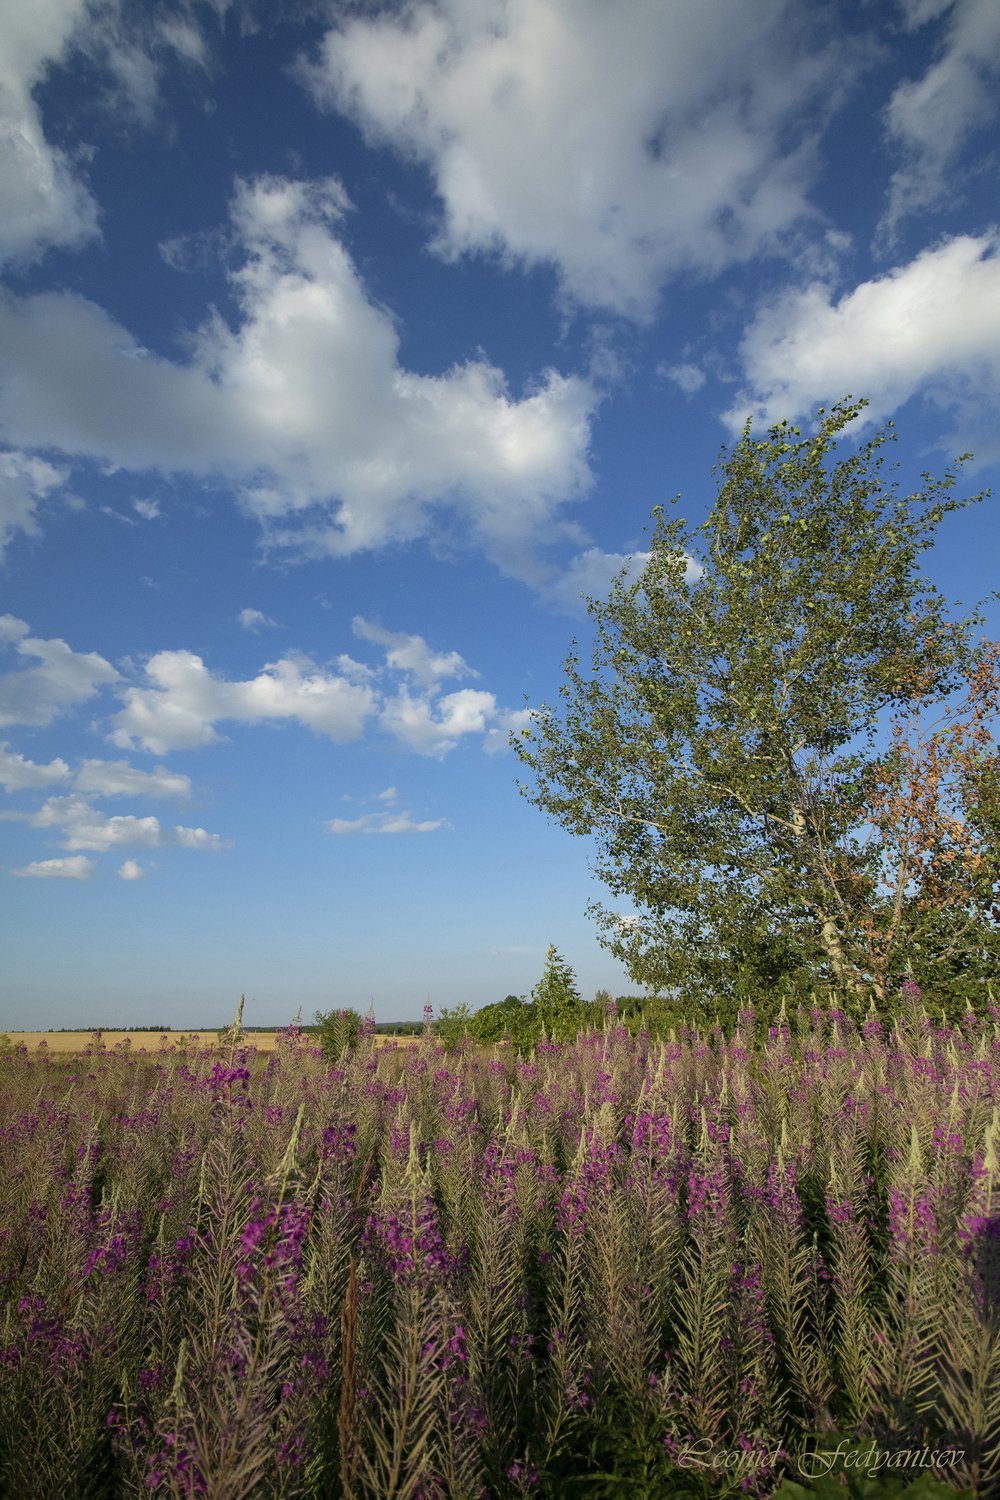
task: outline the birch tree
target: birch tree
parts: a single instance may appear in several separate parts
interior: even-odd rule
[[[714,1000],[749,998],[763,986],[794,994],[822,985],[856,1005],[890,988],[916,961],[930,963],[934,941],[958,944],[952,955],[960,965],[986,961],[996,934],[996,744],[988,737],[990,648],[976,639],[980,615],[958,620],[919,565],[946,514],[985,498],[954,495],[961,461],[908,496],[899,494],[890,465],[891,423],[843,456],[837,444],[866,403],[847,400],[820,414],[811,435],[782,422],[761,438],[748,427],[716,466],[717,497],[706,521],[692,532],[670,507],[657,509],[648,565],[635,582],[621,574],[607,599],[587,601],[596,630],[589,671],[573,644],[558,706],[541,705],[513,746],[532,777],[520,789],[567,830],[594,838],[597,871],[618,904],[593,907],[604,942],[646,988]],[[961,749],[964,770],[952,758],[918,817],[912,800],[931,751],[919,731],[930,710],[950,704],[963,685],[975,698],[976,731],[939,734],[932,747],[940,763]],[[935,935],[927,904],[941,906],[947,888],[948,918]],[[967,848],[959,863],[937,856]]]

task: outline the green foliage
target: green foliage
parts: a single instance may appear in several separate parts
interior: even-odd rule
[[[465,1033],[482,1046],[493,1046],[507,1040],[520,1055],[530,1055],[544,1035],[553,1041],[563,1042],[572,1041],[587,1024],[599,1026],[603,1023],[603,1007],[599,1016],[593,1003],[586,1005],[581,999],[573,971],[554,946],[549,946],[541,979],[532,992],[531,999],[510,994],[502,1001],[483,1007],[471,1016],[465,1006],[458,1006],[455,1012],[443,1012],[439,1032],[447,1046],[456,1044],[448,1039]]]
[[[482,1045],[491,1046],[508,1039],[515,1050],[523,1055],[531,1053],[540,1038],[541,1030],[536,1009],[523,997],[509,994],[504,1000],[481,1008],[470,1020],[470,1033],[474,1040]]]
[[[346,1052],[356,1047],[363,1018],[357,1010],[350,1008],[315,1013],[315,1039],[322,1049],[325,1057],[331,1061],[336,1061]]]
[[[772,1500],[809,1500],[812,1496],[819,1500],[973,1500],[974,1492],[970,1490],[957,1490],[947,1483],[924,1474],[915,1480],[882,1471],[870,1477],[866,1475],[848,1478],[842,1483],[839,1475],[827,1475],[807,1484],[786,1479],[773,1493]]]
[[[554,1041],[572,1041],[584,1023],[584,1011],[573,971],[554,946],[549,945],[542,977],[532,992],[532,1000],[539,1027]]]
[[[833,459],[838,437],[860,414],[865,403],[846,401],[820,416],[814,436],[781,422],[762,439],[745,432],[719,464],[719,498],[695,534],[660,509],[644,574],[632,584],[623,571],[607,600],[588,602],[597,629],[589,673],[574,646],[567,660],[560,710],[544,704],[514,745],[533,778],[524,795],[571,832],[596,838],[598,875],[638,916],[594,906],[603,941],[640,985],[731,1014],[764,991],[794,1003],[820,988],[857,1011],[897,987],[926,920],[927,903],[919,898],[920,867],[896,862],[913,856],[898,832],[907,815],[904,757],[879,756],[876,745],[887,719],[942,701],[980,667],[985,653],[972,642],[977,618],[952,623],[942,597],[917,566],[945,514],[971,502],[954,498],[955,469],[903,499],[882,472],[891,431],[882,429],[848,458]],[[948,931],[952,966],[967,986],[981,981],[1000,954],[990,903],[996,869],[980,865],[977,886],[956,905]],[[967,819],[984,846],[996,839],[997,758],[982,751],[967,778]],[[876,796],[890,826],[873,839],[867,814]]]
[[[611,1403],[586,1425],[584,1442],[577,1433],[577,1444],[551,1455],[546,1467],[552,1494],[586,1500],[699,1500],[716,1488],[707,1486],[699,1472],[680,1469],[664,1447],[661,1420],[647,1410],[634,1411],[628,1402]]]
[[[435,1027],[436,1033],[450,1053],[465,1039],[471,1035],[472,1012],[470,1006],[465,1001],[452,1008],[442,1008]]]

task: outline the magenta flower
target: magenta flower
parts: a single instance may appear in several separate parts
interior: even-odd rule
[[[725,1223],[727,1210],[727,1188],[722,1167],[717,1165],[711,1172],[703,1172],[693,1165],[689,1170],[688,1183],[687,1212],[688,1225],[691,1232],[713,1234],[718,1232]]]
[[[432,1199],[426,1198],[420,1208],[415,1221],[410,1216],[376,1213],[368,1217],[361,1241],[363,1248],[379,1253],[391,1277],[396,1281],[405,1282],[415,1277],[423,1278],[437,1271],[446,1281],[463,1274],[468,1264],[468,1251],[464,1249],[455,1256],[447,1248],[439,1231],[436,1209]]]
[[[767,1185],[765,1191],[765,1200],[772,1213],[787,1218],[798,1228],[803,1227],[804,1217],[797,1189],[797,1178],[794,1163],[787,1163],[782,1167],[772,1160],[768,1168]]]
[[[898,1256],[907,1254],[914,1249],[924,1253],[937,1251],[938,1226],[934,1206],[930,1193],[925,1190],[910,1200],[893,1187],[889,1194],[889,1226],[892,1255]]]

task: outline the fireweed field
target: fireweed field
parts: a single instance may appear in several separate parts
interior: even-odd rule
[[[655,1043],[616,1022],[569,1045],[543,1044],[534,1060],[469,1047],[447,1055],[428,1030],[415,1048],[375,1048],[368,1034],[333,1067],[293,1028],[266,1058],[247,1046],[177,1055],[93,1046],[70,1061],[15,1050],[0,1058],[0,1297],[0,1489],[13,1500],[130,1496],[342,1496],[362,1500],[476,1500],[480,1497],[789,1494],[997,1493],[1000,1458],[1000,1222],[990,1201],[1000,1139],[1000,1008],[946,1027],[910,1001],[901,1019],[853,1025],[838,1012],[802,1011],[767,1029],[747,1013],[729,1041],[717,1027]],[[877,1478],[815,1458],[838,1448],[882,1455]]]

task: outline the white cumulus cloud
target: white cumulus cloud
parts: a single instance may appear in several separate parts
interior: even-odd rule
[[[352,820],[334,818],[326,825],[334,835],[359,834],[387,834],[428,833],[449,825],[445,819],[416,821],[409,812],[390,812],[369,813]]]
[[[301,656],[288,656],[267,665],[252,680],[232,681],[214,674],[199,656],[183,650],[156,653],[145,665],[145,683],[120,689],[124,705],[112,718],[112,742],[127,748],[140,747],[156,753],[211,744],[220,738],[218,726],[228,721],[247,725],[284,721],[300,723],[340,744],[361,738],[370,720],[416,753],[442,758],[463,739],[501,726],[505,715],[492,692],[468,688],[443,694],[440,687],[446,679],[478,676],[457,651],[436,651],[420,635],[389,630],[358,617],[354,623],[355,634],[383,649],[386,666],[374,670],[341,655],[334,671]],[[391,691],[378,681],[388,670],[406,679]]]
[[[483,748],[489,753],[506,746],[507,724],[514,716],[498,706],[494,693],[470,688],[443,694],[440,685],[448,679],[480,676],[457,651],[436,651],[421,635],[393,631],[359,616],[351,622],[355,635],[383,648],[386,668],[409,678],[394,691],[380,696],[379,726],[418,754],[441,758],[451,752],[465,736],[483,735]],[[387,800],[396,796],[394,787],[379,795]]]
[[[373,689],[317,667],[305,658],[285,658],[266,665],[253,680],[232,681],[213,675],[199,656],[184,650],[156,653],[145,666],[147,686],[126,688],[123,694],[125,705],[114,717],[112,740],[123,747],[140,746],[155,753],[210,744],[219,738],[215,725],[228,720],[248,724],[283,721],[299,722],[339,743],[360,738],[366,719],[376,711]]]
[[[39,94],[53,68],[83,59],[88,69],[87,90],[118,123],[153,125],[161,99],[160,82],[165,66],[204,67],[208,59],[205,42],[189,5],[130,4],[125,0],[9,0],[0,9],[0,259],[23,263],[38,258],[50,247],[76,248],[99,234],[98,207],[84,180],[82,166],[92,153],[84,140],[68,151],[57,148],[47,136]],[[156,13],[163,10],[188,12],[165,19]]]
[[[800,415],[851,392],[870,398],[869,421],[883,417],[920,392],[957,411],[959,429],[970,437],[979,458],[987,460],[1000,454],[995,421],[1000,391],[1000,231],[981,236],[960,236],[944,241],[882,277],[863,283],[839,298],[823,284],[790,292],[759,312],[740,345],[747,384],[726,418],[735,430],[749,416],[762,423]]]
[[[29,260],[50,245],[74,246],[97,234],[97,207],[65,154],[47,141],[35,93],[51,66],[61,61],[88,14],[86,0],[31,0],[30,4],[13,2],[0,7],[0,203],[0,260]]]
[[[74,784],[78,791],[102,798],[121,796],[141,796],[186,799],[192,794],[190,777],[158,765],[151,773],[131,766],[125,761],[111,761],[88,759],[83,762],[76,774]]]
[[[420,635],[391,631],[358,615],[352,622],[353,633],[358,637],[383,647],[387,666],[394,670],[410,674],[416,682],[425,687],[432,686],[444,678],[478,677],[478,673],[467,664],[457,651],[435,652]]]
[[[13,873],[18,876],[33,878],[64,878],[82,880],[90,878],[94,872],[96,866],[93,860],[83,855],[77,855],[33,862],[23,867],[14,869]]]
[[[385,701],[379,719],[381,726],[408,747],[420,754],[442,758],[455,748],[461,738],[473,734],[484,734],[497,713],[497,701],[493,693],[468,688],[436,697],[425,694],[413,695],[404,684],[394,695]]]
[[[8,744],[0,743],[0,784],[10,791],[37,789],[72,780],[76,792],[101,798],[124,796],[145,796],[161,798],[189,798],[192,790],[189,777],[159,765],[151,773],[131,766],[126,761],[84,760],[74,774],[66,760],[56,758],[46,764],[36,763],[11,750]]]
[[[641,319],[653,310],[659,290],[671,277],[691,270],[711,274],[777,246],[781,236],[808,212],[809,135],[853,65],[847,50],[833,46],[823,8],[786,0],[632,0],[625,7],[600,0],[416,0],[403,8],[348,15],[326,34],[317,58],[301,72],[317,101],[349,114],[375,143],[387,142],[430,167],[444,211],[435,247],[444,257],[484,251],[528,264],[553,264],[570,296]]]
[[[341,653],[331,668],[295,652],[265,664],[255,676],[236,681],[213,672],[200,656],[184,649],[157,652],[139,669],[129,666],[130,682],[100,656],[76,653],[64,642],[31,638],[27,624],[10,616],[0,616],[0,639],[27,657],[41,658],[44,666],[0,676],[0,723],[48,724],[55,715],[89,698],[101,685],[114,683],[120,706],[109,718],[108,739],[120,747],[160,755],[219,742],[223,725],[298,724],[341,744],[357,740],[374,724],[416,753],[441,758],[470,737],[479,736],[486,751],[496,751],[515,717],[488,691],[470,688],[442,692],[447,679],[479,676],[457,651],[439,651],[416,633],[393,631],[356,617],[354,633],[382,650],[384,663],[373,668]],[[78,842],[73,847],[106,847],[125,840],[155,845],[161,838],[157,819],[123,815],[109,819],[94,811],[88,798],[190,798],[191,778],[162,765],[144,771],[124,760],[84,759],[75,770],[59,758],[43,767],[0,743],[0,784],[14,791],[71,782],[72,795],[51,799],[33,819],[37,826],[64,825]],[[178,831],[179,841],[203,847],[203,830]],[[396,793],[388,787],[381,798],[388,802]]]
[[[69,476],[69,471],[63,467],[57,467],[39,458],[14,450],[0,451],[0,560],[2,560],[6,546],[18,531],[32,536],[39,533],[39,510],[41,505],[51,494],[64,486]]]
[[[244,253],[230,284],[239,312],[235,328],[213,315],[196,334],[188,362],[173,361],[140,348],[125,328],[94,304],[68,293],[0,297],[0,433],[27,450],[41,448],[110,463],[127,470],[193,474],[228,481],[239,491],[242,505],[259,520],[270,543],[318,556],[342,556],[423,535],[446,523],[511,571],[524,570],[526,549],[559,529],[558,510],[590,484],[587,449],[596,393],[584,379],[545,370],[522,396],[512,395],[501,371],[479,356],[436,375],[411,372],[399,362],[399,334],[389,311],[373,302],[336,231],[347,202],[336,181],[305,183],[270,177],[239,187],[233,209],[234,229]]]
[[[31,636],[27,624],[10,615],[1,615],[0,620],[0,648],[11,645],[16,653],[40,664],[0,675],[0,725],[47,726],[61,713],[93,696],[101,687],[119,681],[119,672],[97,653],[76,653],[61,639],[44,639]]]
[[[226,847],[223,841],[219,835],[210,833],[200,827],[194,828],[177,825],[174,831],[174,839],[178,846],[202,851],[217,852]]]
[[[61,831],[64,847],[70,850],[106,851],[115,846],[140,847],[157,847],[161,841],[160,823],[155,816],[139,817],[132,815],[107,816],[96,810],[81,796],[50,797],[27,821],[34,827],[52,827]]]
[[[277,622],[265,613],[257,609],[248,607],[241,610],[238,616],[239,623],[243,628],[253,632],[265,627],[275,627]]]
[[[137,861],[133,859],[128,859],[122,863],[117,872],[120,879],[127,881],[135,881],[144,878],[146,872],[144,867]]]
[[[40,789],[68,780],[71,774],[70,765],[59,757],[46,764],[36,763],[13,751],[5,743],[0,745],[0,784],[9,792]]]
[[[93,807],[86,798],[75,794],[50,797],[32,813],[6,813],[5,818],[23,821],[33,827],[59,830],[65,849],[104,852],[116,847],[154,848],[168,845],[204,851],[217,851],[226,847],[219,835],[207,832],[204,828],[178,825],[168,834],[155,816],[119,815],[108,816]]]
[[[657,372],[674,383],[687,395],[693,394],[699,390],[705,385],[707,378],[703,370],[698,366],[691,363],[680,363],[672,365],[663,365],[659,367]]]
[[[900,219],[908,214],[938,204],[955,190],[955,162],[964,143],[975,130],[985,128],[997,119],[1000,84],[1000,7],[995,0],[899,0],[909,30],[943,24],[944,34],[937,58],[919,78],[907,79],[896,88],[885,113],[889,141],[901,150],[903,162],[892,178],[884,228],[891,234]]]

